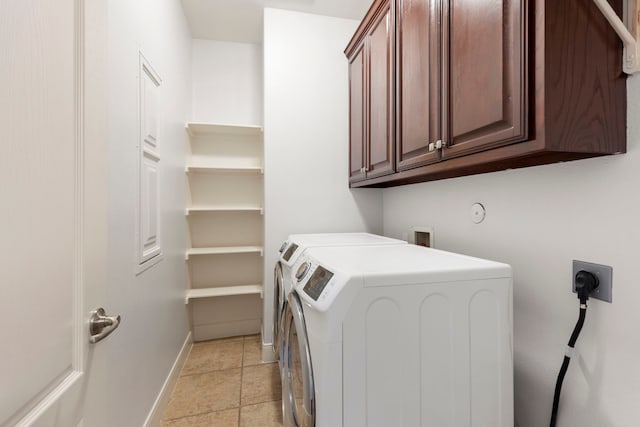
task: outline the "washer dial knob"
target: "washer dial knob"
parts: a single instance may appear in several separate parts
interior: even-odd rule
[[[311,266],[309,262],[305,262],[301,264],[296,273],[295,276],[298,282],[302,280],[309,270]]]

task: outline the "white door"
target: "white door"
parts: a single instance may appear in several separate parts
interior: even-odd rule
[[[102,73],[106,68],[106,0],[0,0],[0,426],[26,425],[71,427],[80,425],[98,427],[106,424],[104,390],[104,358],[109,339],[95,344],[89,344],[89,313],[104,302],[106,257],[106,103]]]

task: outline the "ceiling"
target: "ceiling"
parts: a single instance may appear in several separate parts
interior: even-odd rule
[[[263,27],[262,20],[263,8],[269,7],[358,20],[362,19],[373,0],[182,0],[183,8],[191,29],[192,37],[203,39],[249,43],[262,43]]]

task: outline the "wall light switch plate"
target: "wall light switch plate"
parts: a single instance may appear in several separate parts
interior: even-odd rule
[[[571,281],[572,285],[572,291],[576,294],[575,283],[575,276],[579,271],[584,270],[596,275],[599,281],[599,287],[589,294],[589,297],[605,301],[611,303],[612,301],[612,267],[598,264],[575,260],[573,260],[573,272]]]

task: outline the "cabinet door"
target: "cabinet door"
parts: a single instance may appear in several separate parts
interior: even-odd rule
[[[398,104],[397,124],[398,128],[397,145],[397,170],[405,170],[437,161],[439,156],[437,151],[428,152],[428,145],[441,138],[441,118],[440,111],[442,102],[441,93],[441,34],[439,2],[424,0],[398,0],[397,15],[397,32]]]
[[[349,86],[350,108],[350,165],[349,182],[356,182],[365,179],[364,164],[364,155],[366,135],[365,119],[365,80],[364,43],[355,52],[349,60]]]
[[[394,36],[391,3],[387,2],[373,22],[366,38],[368,73],[368,143],[366,151],[366,169],[367,179],[393,173],[395,166],[394,103]]]
[[[525,24],[524,20],[525,0],[446,0],[444,4],[443,16],[449,18],[444,20],[443,38],[445,60],[443,69],[446,110],[444,112],[445,136],[448,146],[442,154],[445,158],[471,153],[526,139],[527,122],[526,117],[526,92],[527,86],[525,60]]]

